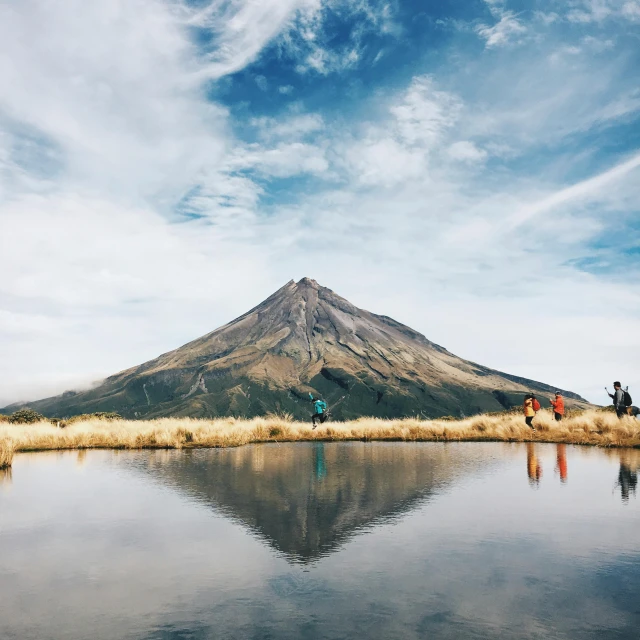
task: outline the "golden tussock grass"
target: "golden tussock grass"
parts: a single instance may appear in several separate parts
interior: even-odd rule
[[[28,425],[0,423],[0,466],[10,466],[14,451],[27,451],[101,448],[122,449],[210,447],[231,447],[257,442],[378,440],[415,441],[497,441],[520,442],[529,441],[592,445],[607,447],[640,447],[640,421],[630,417],[619,420],[613,413],[590,410],[569,417],[557,424],[549,412],[541,411],[535,419],[536,432],[532,432],[524,423],[524,417],[516,414],[480,415],[456,421],[442,420],[360,418],[349,422],[328,422],[313,431],[310,424],[295,422],[285,415],[251,419],[229,418],[213,419],[167,418],[145,421],[86,419],[77,421],[64,428],[59,428],[47,421]]]
[[[0,436],[0,470],[2,470],[10,467],[12,463],[13,459],[14,451],[14,444],[11,438],[6,436],[4,433]]]

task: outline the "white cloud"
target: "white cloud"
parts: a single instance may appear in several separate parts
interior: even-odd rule
[[[623,16],[633,21],[640,21],[640,1],[636,0],[629,0],[623,4],[621,12]]]
[[[399,37],[402,31],[394,19],[393,3],[374,0],[327,0],[302,8],[297,16],[294,30],[283,37],[286,48],[297,56],[298,62],[296,69],[300,74],[313,73],[324,75],[343,72],[357,67],[366,48],[365,37],[373,32]],[[339,16],[357,20],[357,26],[353,28],[344,42],[337,44],[334,32],[324,25]]]
[[[637,0],[582,0],[577,7],[570,10],[567,14],[567,19],[571,22],[584,24],[595,23],[601,23],[609,19],[619,19],[628,20],[632,22],[640,21],[640,2]]]
[[[246,147],[234,158],[229,161],[229,165],[232,170],[238,170],[253,169],[265,175],[280,178],[284,178],[306,173],[311,174],[321,175],[328,171],[329,165],[323,148],[315,145],[298,142],[281,143],[273,147],[264,147],[257,145],[250,145]]]
[[[458,119],[461,109],[461,103],[455,95],[438,89],[430,76],[418,76],[413,79],[408,87],[389,107],[390,118],[381,126],[368,126],[359,137],[344,138],[335,148],[338,164],[346,169],[350,176],[360,184],[390,187],[412,180],[426,177],[429,170],[429,156],[436,152]]]
[[[0,109],[13,136],[25,129],[32,129],[34,137],[53,141],[58,148],[63,175],[56,180],[56,186],[81,184],[86,188],[134,200],[142,196],[168,202],[203,164],[219,162],[226,146],[225,111],[200,99],[199,90],[189,79],[189,71],[193,69],[193,57],[189,45],[166,5],[151,0],[115,1],[94,5],[70,0],[63,9],[50,3],[33,0],[10,9],[5,4],[0,9],[0,39],[3,43],[3,71],[0,75]],[[42,28],[47,24],[56,24],[56,29]]]
[[[415,77],[399,104],[392,106],[390,110],[396,119],[396,127],[401,139],[410,145],[422,144],[428,146],[438,141],[449,127],[454,124],[458,117],[460,110],[460,103],[456,97],[446,92],[436,90],[434,81],[429,76]]]
[[[455,160],[473,163],[485,160],[488,155],[486,151],[477,147],[473,142],[467,141],[458,141],[450,146],[448,150],[449,155]]]
[[[477,82],[470,82],[467,91],[473,96],[473,107],[467,110],[461,125],[460,137],[470,138],[487,150],[502,148],[509,155],[514,156],[532,153],[532,149],[550,145],[555,147],[565,140],[593,129],[603,130],[635,118],[640,111],[638,90],[628,78],[633,76],[633,64],[614,49],[607,53],[599,52],[597,56],[587,54],[587,44],[583,54],[554,59],[548,55],[549,46],[535,43],[522,47],[518,56],[513,55],[492,66],[486,60],[468,61],[467,78],[482,78]],[[572,45],[565,41],[558,49]]]
[[[539,20],[546,25],[550,25],[559,22],[560,18],[559,14],[554,12],[548,12],[536,11],[534,15]]]
[[[205,28],[214,34],[215,48],[207,57],[208,63],[202,72],[217,78],[243,68],[257,57],[264,47],[283,31],[295,17],[297,11],[304,10],[313,15],[318,11],[322,3],[317,0],[232,0],[228,2],[224,0],[213,0],[202,6],[191,7],[181,3],[182,18],[189,25]]]
[[[491,48],[504,46],[510,43],[520,41],[522,37],[528,30],[526,26],[521,22],[513,12],[505,11],[500,14],[500,20],[492,26],[481,24],[475,29],[479,36],[486,40],[486,48]]]
[[[319,114],[309,113],[300,114],[296,113],[292,113],[279,118],[267,117],[255,118],[250,121],[251,125],[259,129],[261,136],[266,139],[283,138],[289,139],[294,138],[298,139],[322,130],[325,125],[323,118]]]
[[[427,168],[425,154],[420,149],[410,148],[393,138],[385,135],[383,131],[373,131],[370,136],[346,146],[343,150],[343,159],[350,173],[357,182],[364,185],[390,187],[406,181],[418,178],[426,172]]]
[[[356,66],[360,58],[360,54],[358,48],[352,48],[344,52],[338,53],[319,47],[315,47],[307,57],[304,63],[297,66],[298,71],[302,73],[311,70],[323,75],[347,70]]]
[[[615,46],[615,41],[611,38],[600,38],[592,36],[586,36],[582,39],[582,43],[590,49],[597,52],[602,52],[607,51],[611,49]]]
[[[637,154],[612,168],[596,176],[560,190],[545,198],[531,204],[528,204],[511,214],[505,226],[509,228],[519,225],[542,213],[549,212],[571,202],[580,202],[586,199],[598,202],[601,198],[608,199],[612,198],[606,191],[612,184],[631,173],[636,172],[640,165],[640,154]]]

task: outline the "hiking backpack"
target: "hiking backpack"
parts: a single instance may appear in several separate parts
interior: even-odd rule
[[[539,402],[536,398],[533,398],[532,403],[532,407],[535,412],[539,411],[541,408],[541,406]]]
[[[630,407],[632,404],[632,399],[627,389],[623,393],[623,402],[625,407]]]

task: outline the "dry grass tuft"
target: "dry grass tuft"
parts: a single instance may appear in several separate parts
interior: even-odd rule
[[[523,416],[513,413],[497,415],[481,415],[455,421],[449,419],[433,420],[409,419],[388,420],[373,418],[361,418],[355,421],[327,423],[312,431],[310,424],[295,422],[287,415],[276,415],[248,420],[233,418],[212,419],[168,418],[146,421],[109,420],[88,417],[71,423],[61,430],[46,420],[32,425],[0,423],[0,467],[10,465],[14,451],[104,448],[120,449],[214,447],[231,447],[256,442],[278,442],[327,440],[468,441],[531,441],[582,444],[609,447],[640,447],[640,421],[633,418],[618,419],[615,414],[593,410],[574,414],[557,424],[549,412],[540,411],[534,421],[537,431],[533,432],[525,425]]]
[[[15,449],[13,441],[9,438],[2,437],[0,440],[0,470],[4,470],[10,467],[12,463]]]

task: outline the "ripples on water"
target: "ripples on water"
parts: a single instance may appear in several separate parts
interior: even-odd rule
[[[11,472],[0,472],[0,639],[137,639],[141,640],[375,638],[613,638],[637,640],[640,636],[640,508],[635,495],[640,451],[614,451],[549,445],[486,443],[300,443],[213,450],[118,452],[103,451],[18,455]]]

